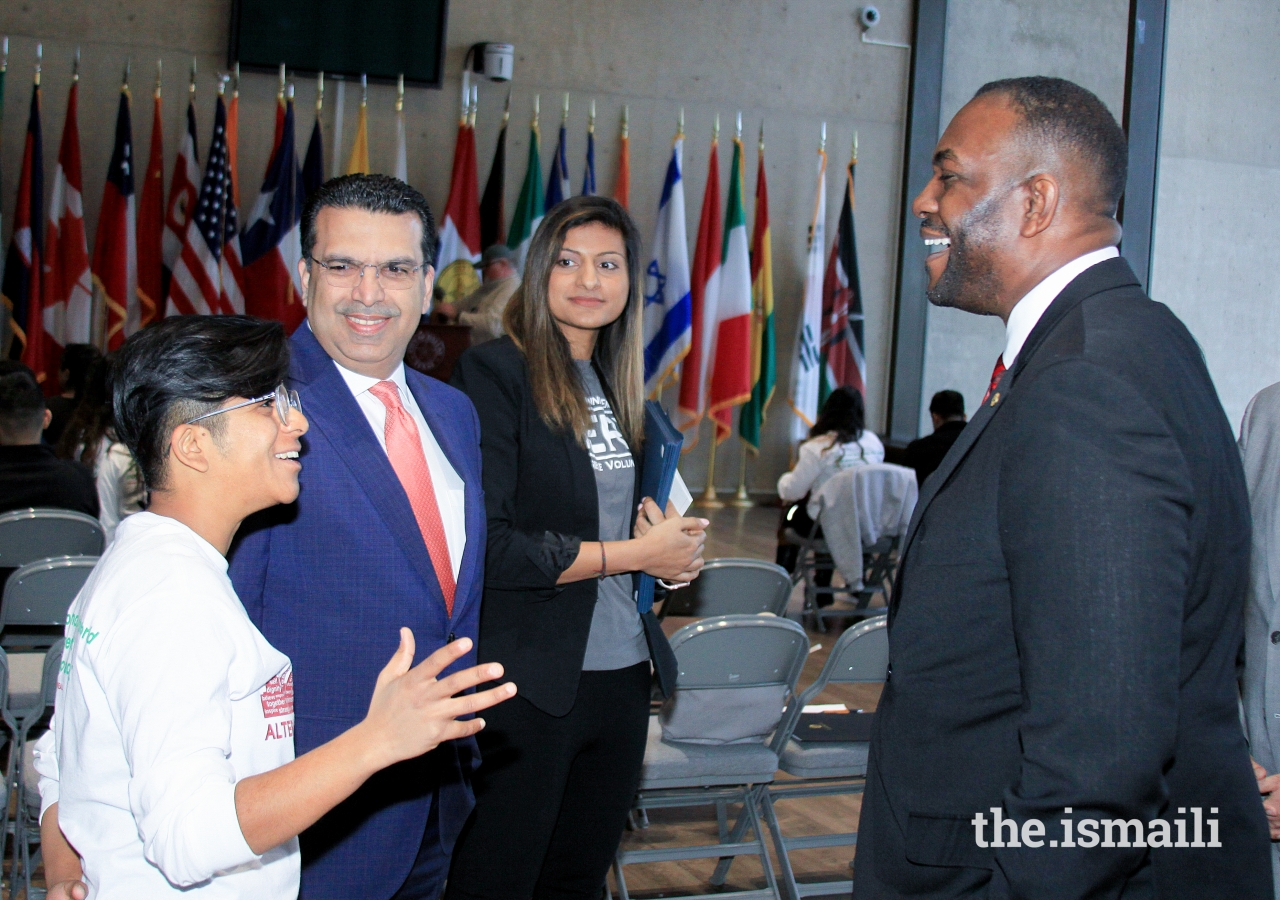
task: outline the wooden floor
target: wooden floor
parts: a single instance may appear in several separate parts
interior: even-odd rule
[[[652,898],[765,888],[766,884],[758,858],[744,855],[734,862],[724,889],[713,889],[708,882],[716,860],[699,860],[629,865],[624,874],[631,897]],[[690,511],[710,519],[706,558],[749,557],[774,560],[779,510],[775,507]],[[700,808],[650,811],[648,827],[630,830],[623,837],[623,848],[634,849],[713,843],[718,839],[714,809]],[[862,795],[792,799],[775,805],[782,830],[787,836],[856,831]],[[798,881],[829,881],[850,878],[854,847],[793,852],[791,859]],[[799,682],[802,690],[816,679],[843,627],[832,621],[826,634],[810,631],[811,653]],[[818,702],[844,702],[852,708],[874,709],[880,694],[879,686],[838,686],[823,693]],[[796,589],[789,610],[793,616],[801,607],[800,589]],[[609,878],[610,889],[617,895],[613,874]],[[775,873],[779,872],[776,858],[772,859]],[[771,857],[775,855],[771,839],[769,845]],[[738,807],[731,807],[731,821]],[[878,597],[872,605],[883,603]]]

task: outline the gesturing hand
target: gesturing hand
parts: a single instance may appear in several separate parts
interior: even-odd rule
[[[494,663],[475,666],[437,680],[439,673],[471,650],[472,642],[466,637],[440,648],[416,666],[411,668],[416,643],[410,629],[401,627],[401,645],[378,677],[367,716],[362,724],[369,733],[369,747],[381,757],[383,766],[425,754],[443,742],[474,735],[484,727],[484,719],[459,720],[459,717],[486,709],[515,695],[517,687],[510,682],[482,692],[455,696],[468,689],[503,676],[503,666]]]

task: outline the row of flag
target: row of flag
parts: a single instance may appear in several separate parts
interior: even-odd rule
[[[688,259],[683,176],[683,121],[677,131],[663,186],[652,252],[646,268],[644,327],[646,392],[656,398],[668,384],[678,382],[677,426],[690,433],[686,449],[696,444],[699,424],[704,417],[712,418],[716,445],[732,434],[732,409],[739,406],[738,434],[747,446],[758,450],[767,407],[774,393],[777,372],[773,276],[763,126],[758,147],[754,223],[748,243],[743,199],[745,163],[739,117],[723,220],[719,196],[718,119],[714,130],[692,266]],[[804,440],[828,394],[842,385],[865,391],[863,316],[853,218],[856,147],[847,168],[846,187],[837,234],[824,267],[826,206],[825,123],[819,153],[817,196],[809,232],[806,278],[791,379],[792,439]]]
[[[157,317],[174,314],[245,312],[282,321],[290,331],[305,317],[297,266],[301,254],[299,226],[304,199],[324,180],[323,74],[318,83],[315,120],[302,166],[298,162],[293,93],[282,68],[273,147],[258,197],[240,229],[237,147],[238,75],[226,104],[226,77],[219,77],[212,136],[202,175],[198,153],[194,63],[180,142],[165,203],[160,75],[157,71],[148,165],[136,190],[128,71],[122,83],[113,148],[92,258],[87,250],[80,192],[82,185],[76,107],[78,80],[73,78],[47,218],[42,192],[39,66],[37,62],[15,218],[2,287],[14,334],[9,354],[33,367],[51,395],[58,390],[56,364],[66,343],[92,341],[96,330],[108,350]],[[675,419],[694,446],[702,418],[712,419],[716,444],[733,433],[732,409],[740,407],[738,434],[755,449],[776,382],[774,298],[763,129],[757,155],[755,219],[749,236],[744,202],[746,162],[738,116],[726,203],[721,206],[717,120],[691,266],[683,195],[683,115],[666,171],[652,249],[645,271],[644,339],[646,391],[656,398],[668,384],[679,384]],[[484,247],[503,241],[522,258],[545,211],[573,193],[566,149],[567,94],[547,188],[541,181],[538,97],[534,99],[526,172],[508,230],[503,207],[509,98],[483,195],[479,191],[475,136],[478,90],[465,76],[449,193],[441,222],[437,284],[451,302],[478,286],[474,267]],[[838,231],[824,266],[826,150],[819,151],[819,177],[792,377],[793,438],[804,438],[827,394],[842,384],[864,389],[862,314],[853,223],[855,153],[850,162]],[[366,93],[362,95],[355,139],[345,170],[369,172]],[[630,186],[628,120],[624,108],[614,197],[627,206]],[[402,83],[397,102],[395,175],[407,178]],[[593,102],[580,193],[596,192]],[[335,123],[333,153],[337,158],[341,128]],[[3,109],[4,68],[0,65],[0,115]]]

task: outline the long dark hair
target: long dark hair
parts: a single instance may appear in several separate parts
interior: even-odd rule
[[[563,201],[545,216],[530,243],[522,280],[504,314],[504,328],[527,358],[533,399],[543,420],[553,429],[570,430],[582,440],[591,425],[584,390],[575,366],[568,342],[550,313],[548,290],[550,275],[562,249],[566,234],[573,228],[597,222],[619,233],[625,245],[629,283],[628,300],[620,317],[599,330],[592,358],[603,379],[619,428],[634,451],[643,443],[644,403],[643,380],[641,238],[628,212],[613,199],[599,196],[578,196]]]
[[[57,455],[65,459],[77,459],[93,468],[102,442],[112,429],[112,408],[109,384],[109,361],[100,355],[80,378],[79,392],[80,398],[58,442],[56,449]]]
[[[823,405],[817,420],[810,430],[810,439],[827,434],[833,434],[832,446],[858,441],[862,436],[865,426],[865,405],[861,392],[849,386],[841,386],[831,393]]]

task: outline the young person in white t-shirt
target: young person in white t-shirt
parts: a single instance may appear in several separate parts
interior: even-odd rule
[[[515,695],[513,685],[453,696],[502,675],[500,664],[480,665],[437,680],[436,676],[471,649],[467,638],[450,643],[413,668],[413,633],[401,628],[399,648],[378,678],[365,721],[296,760],[293,754],[293,682],[289,659],[271,646],[249,620],[227,577],[226,551],[246,515],[297,498],[300,440],[308,426],[296,394],[285,387],[289,348],[281,325],[238,316],[168,318],[128,339],[113,366],[113,402],[118,434],[134,454],[151,493],[150,510],[127,518],[70,610],[53,726],[36,747],[42,801],[41,836],[50,900],[113,898],[293,898],[298,893],[300,860],[296,836],[383,768],[484,728],[483,719],[464,717]]]

